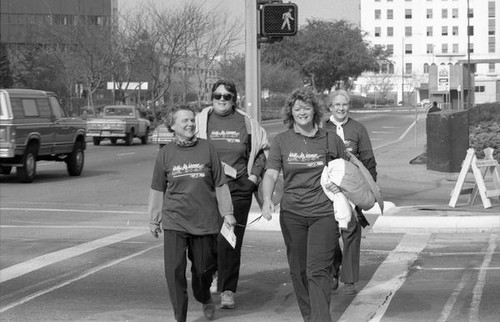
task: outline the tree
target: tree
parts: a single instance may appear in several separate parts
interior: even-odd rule
[[[12,86],[13,84],[13,80],[10,67],[10,62],[6,47],[4,43],[0,43],[0,88],[8,88]]]
[[[263,62],[280,63],[298,70],[301,74],[318,92],[329,91],[333,88],[350,84],[352,79],[356,78],[364,72],[378,70],[380,62],[387,58],[388,54],[382,46],[371,47],[363,38],[364,35],[359,28],[343,20],[337,21],[327,21],[316,19],[311,19],[300,29],[296,36],[286,38],[282,41],[264,46],[262,52]]]

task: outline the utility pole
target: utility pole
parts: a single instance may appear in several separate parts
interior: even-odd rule
[[[402,71],[401,70],[402,80],[401,78],[402,83],[401,87],[402,93],[402,105],[403,107],[405,102],[404,99],[404,57],[405,53],[404,42],[404,35],[402,38],[402,63],[401,67]]]
[[[245,18],[246,26],[245,49],[245,110],[251,117],[253,119],[260,122],[260,89],[259,58],[260,52],[257,45],[257,28],[258,24],[257,9],[257,1],[253,0],[245,0]]]
[[[470,10],[469,4],[469,0],[467,0],[467,62],[467,73],[468,77],[467,94],[467,109],[471,109],[471,74],[470,55],[470,14],[469,10]]]

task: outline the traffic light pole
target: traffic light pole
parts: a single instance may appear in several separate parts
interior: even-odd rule
[[[245,49],[245,110],[251,117],[253,119],[260,122],[260,95],[260,51],[257,44],[258,26],[258,19],[257,15],[258,11],[257,2],[254,0],[245,0],[245,16],[246,26]]]

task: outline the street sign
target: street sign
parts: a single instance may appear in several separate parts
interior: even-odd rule
[[[274,37],[293,36],[297,33],[298,27],[298,8],[296,4],[290,3],[270,3],[262,5],[261,10],[261,34],[265,37]]]
[[[437,76],[438,80],[437,84],[438,84],[437,88],[439,92],[449,92],[450,90],[450,66],[448,65],[439,65],[438,68]]]

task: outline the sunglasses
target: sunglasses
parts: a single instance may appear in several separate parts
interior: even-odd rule
[[[222,97],[225,101],[229,101],[233,98],[233,94],[228,93],[226,94],[215,93],[214,92],[213,97],[216,100],[220,100]]]

